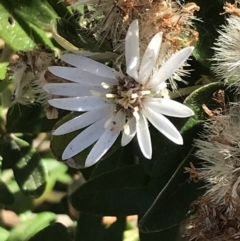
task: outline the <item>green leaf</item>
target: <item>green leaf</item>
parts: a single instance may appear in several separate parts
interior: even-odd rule
[[[24,241],[28,240],[38,232],[49,225],[52,222],[56,219],[56,215],[52,213],[48,212],[42,212],[42,213],[35,215],[37,216],[21,223],[11,230],[10,234],[7,240],[5,241]]]
[[[63,175],[64,178],[68,169],[67,165],[58,161],[54,159],[45,158],[44,161],[44,163],[48,171],[48,176],[50,177],[47,179],[55,180],[55,179],[60,181]],[[70,176],[69,177],[68,181],[69,179],[70,181],[72,180]]]
[[[34,1],[18,0],[3,0],[0,4],[0,13],[1,11],[0,20],[1,23],[0,28],[0,37],[5,41],[6,45],[10,47],[14,50],[28,50],[34,47],[35,43],[44,43],[53,46],[50,41],[45,32],[38,26],[49,28],[49,24],[51,19],[57,17],[54,11],[50,6],[45,0]]]
[[[40,105],[33,106],[29,106],[17,105],[19,106],[14,105],[8,109],[7,116],[7,122],[6,127],[9,133],[39,133],[41,128],[39,126],[40,124],[38,126],[38,121],[40,122],[40,119],[43,118],[44,114]]]
[[[149,178],[145,173],[141,165],[135,165],[133,166],[128,166],[109,172],[107,172],[92,179],[85,183],[81,186],[70,196],[72,205],[78,210],[84,211],[89,213],[93,213],[98,215],[113,216],[124,215],[128,215],[140,213],[143,213],[153,200],[154,198],[148,190],[148,186]]]
[[[50,30],[49,23],[50,25],[50,21],[58,16],[55,11],[48,2],[47,0],[34,0],[30,1],[26,0],[6,0],[8,1],[3,1],[3,5],[8,11],[10,13],[14,16],[17,16],[17,18],[22,19],[27,23],[31,23],[41,28],[43,28],[47,30]]]
[[[1,227],[0,228],[0,240],[2,241],[6,241],[9,236],[9,231],[8,231],[5,229]]]
[[[194,160],[192,156],[193,152],[190,152],[185,160],[181,164],[175,172],[173,176],[159,194],[154,202],[146,213],[142,218],[139,223],[139,227],[142,232],[158,232],[162,230],[167,229],[176,225],[186,218],[190,207],[191,202],[206,191],[202,188],[203,184],[202,182],[195,183],[189,181],[189,174],[185,172],[185,167],[189,166],[189,162]]]
[[[43,161],[40,156],[29,144],[29,143],[12,135],[7,139],[7,142],[3,151],[3,161],[5,162],[9,161],[10,165],[13,170],[15,179],[19,186],[22,191],[26,194],[34,197],[38,197],[44,192],[46,184],[46,180],[47,174]]]
[[[59,223],[53,223],[40,231],[31,238],[30,237],[29,241],[66,241],[71,241],[70,236],[68,230],[63,224]]]
[[[6,80],[0,80],[0,93],[2,93],[9,85],[9,84],[8,80],[4,79]]]
[[[7,81],[4,81],[5,76],[6,74],[8,63],[4,62],[1,62],[1,57],[0,59],[0,81],[1,79],[0,84],[0,93],[6,88],[2,88],[5,87],[6,83],[7,82],[7,86],[9,83]],[[0,55],[1,56],[1,53]]]
[[[139,147],[137,142],[133,143],[135,151],[138,157],[140,157],[141,162],[151,177],[160,177],[172,170],[172,174],[176,168],[186,155],[191,148],[192,138],[196,137],[197,133],[196,129],[183,134],[182,135],[184,139],[184,145],[178,145],[172,142],[155,129],[154,127],[150,126],[150,131],[151,135],[152,145],[153,152],[151,160],[146,159],[142,154]]]
[[[14,193],[14,203],[10,205],[7,206],[9,210],[10,210],[16,213],[17,214],[21,214],[30,210],[33,208],[33,199],[30,197],[25,195],[19,188],[16,182],[15,184],[19,190]],[[14,185],[11,182],[9,186]]]
[[[46,115],[43,109],[40,105],[30,106],[26,106],[18,104],[19,105],[15,105],[8,109],[7,116],[7,122],[6,127],[8,132],[15,133],[26,133],[37,134],[40,132],[50,132],[53,128],[53,127],[58,120],[58,119],[53,119],[51,120],[47,119]],[[63,111],[59,111],[59,118],[60,118],[66,114],[67,113]]]
[[[140,240],[143,241],[158,241],[156,240],[165,241],[175,241],[182,240],[182,238],[179,234],[179,225],[175,226],[166,230],[165,230],[158,232],[148,233],[144,233],[140,232]]]
[[[12,204],[14,201],[14,197],[13,195],[8,188],[5,183],[0,180],[0,203],[6,205]]]
[[[118,168],[126,166],[135,164],[134,161],[134,154],[131,146],[129,145],[127,145],[127,146],[119,148],[119,149],[110,155],[106,154],[107,155],[108,155],[104,160],[101,160],[96,164],[94,169],[93,170],[90,179],[95,178],[95,177],[104,173],[118,169]]]
[[[32,206],[32,198],[23,194],[15,180],[13,175],[13,171],[9,169],[5,170],[4,169],[1,173],[1,177],[4,181],[7,186],[13,195],[14,197],[14,201],[12,204],[8,205],[7,206],[8,210],[10,210],[16,213],[17,214],[21,214],[27,211],[31,210]]]
[[[102,218],[101,216],[97,216],[95,215],[82,212],[81,212],[78,219],[76,233],[75,241],[99,241],[99,237],[103,231]]]
[[[8,46],[15,50],[28,50],[34,47],[34,42],[24,30],[17,21],[15,21],[13,17],[8,10],[5,5],[8,2],[5,0],[5,1],[0,3],[0,13],[1,11],[0,20],[1,24],[0,25],[0,38],[2,38]]]

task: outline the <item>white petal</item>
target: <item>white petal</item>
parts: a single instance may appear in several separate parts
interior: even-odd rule
[[[154,88],[158,87],[163,82],[167,80],[171,75],[175,73],[178,68],[185,62],[192,52],[194,48],[195,47],[187,47],[183,49],[174,54],[157,72],[152,78],[148,84],[149,87]]]
[[[114,85],[118,83],[118,82],[116,79],[103,77],[92,73],[87,72],[78,68],[66,67],[56,66],[52,66],[48,68],[50,72],[57,76],[77,83],[93,86],[101,86],[101,83],[105,82],[106,83],[112,85]]]
[[[105,131],[104,124],[109,117],[110,116],[107,116],[96,122],[84,130],[77,136],[71,141],[65,149],[62,155],[62,159],[65,160],[70,158],[74,156],[79,153],[98,140],[102,135]]]
[[[143,58],[140,67],[139,73],[139,77],[138,82],[144,85],[150,76],[154,67],[155,67],[162,41],[162,32],[159,32],[153,37],[148,46],[143,56]]]
[[[101,119],[105,116],[109,114],[111,110],[111,107],[110,109],[108,105],[107,107],[102,108],[84,113],[76,117],[65,123],[56,129],[52,134],[55,135],[61,135],[69,133],[80,129],[92,124],[93,123]]]
[[[158,90],[163,90],[161,89],[167,88],[167,83],[166,82],[162,82],[158,87]]]
[[[121,141],[121,145],[124,146],[128,144],[134,137],[136,133],[136,120],[134,117],[130,119],[127,123],[128,127],[129,125],[130,132],[131,133],[127,134],[124,132],[123,132]]]
[[[65,62],[73,66],[77,67],[82,70],[107,78],[115,78],[114,71],[113,69],[103,64],[86,57],[80,55],[69,53],[61,56],[61,59]]]
[[[169,139],[175,143],[181,145],[183,144],[183,140],[181,135],[179,132],[171,122],[164,116],[155,112],[149,108],[143,108],[142,111],[143,113],[153,125],[154,126],[164,135]]]
[[[139,63],[139,35],[138,20],[134,20],[130,25],[125,39],[125,54],[127,70],[127,74],[135,79],[138,79],[138,72],[137,74]]]
[[[151,140],[149,131],[148,127],[148,123],[146,117],[140,112],[139,111],[139,115],[140,119],[137,122],[137,136],[139,145],[141,150],[143,154],[146,158],[151,159],[152,155],[152,151]]]
[[[93,110],[104,107],[110,103],[110,100],[107,101],[100,97],[94,96],[90,96],[86,97],[78,97],[66,98],[52,99],[48,101],[50,105],[57,108],[72,111],[88,111]]]
[[[92,96],[91,92],[89,91],[96,91],[100,93],[106,94],[108,91],[105,89],[99,86],[95,86],[83,85],[75,83],[50,83],[52,84],[48,84],[44,85],[43,89],[47,92],[53,95],[59,95],[71,97],[78,96],[78,97],[83,96]]]
[[[88,156],[85,164],[86,166],[87,167],[95,164],[110,148],[113,145],[120,133],[123,128],[125,121],[126,114],[121,111],[119,111],[113,116],[112,116],[110,124],[106,129],[104,133],[100,138],[96,144],[94,146]]]
[[[170,99],[158,98],[145,98],[143,102],[144,106],[148,107],[154,111],[154,112],[163,114],[168,116],[186,118],[184,117],[188,117],[194,115],[194,112],[188,107],[176,101]]]
[[[85,166],[88,167],[95,164],[110,148],[113,145],[117,138],[119,134],[110,130],[110,128],[107,128],[96,144],[94,146],[89,154],[85,163]]]
[[[119,111],[114,115],[113,115],[111,123],[111,131],[113,131],[119,134],[123,129],[124,124],[125,126],[126,118],[126,113],[122,112],[124,111]]]

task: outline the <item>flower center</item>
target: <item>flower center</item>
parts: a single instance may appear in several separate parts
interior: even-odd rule
[[[125,112],[128,117],[133,116],[133,113],[138,111],[138,110],[142,108],[142,98],[146,95],[150,94],[152,92],[149,90],[144,90],[144,87],[140,84],[133,78],[129,76],[127,76],[123,78],[117,77],[119,81],[119,84],[112,87],[112,89],[111,93],[107,94],[106,97],[109,98],[113,98],[115,101],[117,105],[117,110],[121,109]]]

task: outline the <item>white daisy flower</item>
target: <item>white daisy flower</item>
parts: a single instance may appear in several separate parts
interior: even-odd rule
[[[139,40],[138,21],[134,20],[131,24],[128,30],[125,41],[126,71],[126,75],[115,71],[107,66],[82,56],[74,54],[66,54],[62,56],[62,60],[77,68],[56,66],[48,68],[53,74],[69,80],[75,83],[60,83],[48,84],[43,87],[48,93],[65,96],[67,98],[62,98],[49,100],[50,105],[65,110],[85,112],[85,113],[67,122],[58,128],[52,133],[55,135],[62,135],[79,129],[86,128],[74,139],[69,144],[64,151],[62,157],[63,160],[69,159],[91,145],[96,143],[89,154],[84,166],[90,166],[96,163],[109,149],[123,130],[123,133],[121,142],[122,146],[126,145],[137,135],[138,142],[142,152],[146,158],[151,159],[152,153],[152,149],[150,136],[147,119],[164,135],[177,144],[183,144],[183,140],[179,132],[173,125],[164,115],[183,118],[188,117],[194,114],[192,110],[186,106],[173,100],[160,98],[159,92],[166,87],[165,80],[167,80],[189,56],[193,50],[193,47],[188,47],[183,49],[170,58],[160,69],[154,71],[162,40],[162,33],[157,33],[150,42],[140,63],[139,52]]]

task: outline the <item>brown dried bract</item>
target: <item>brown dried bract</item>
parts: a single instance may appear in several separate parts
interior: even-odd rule
[[[49,105],[44,109],[44,110],[46,114],[48,120],[49,119],[54,119],[58,118],[58,110],[55,108]]]
[[[191,2],[186,4],[185,4],[181,10],[181,12],[185,13],[194,14],[195,11],[199,11],[200,9],[200,7],[193,2]]]
[[[238,4],[240,3],[238,0],[233,4],[229,3],[225,3],[224,7],[222,8],[225,10],[222,14],[221,12],[220,15],[229,14],[234,15],[240,17],[240,9],[238,8]]]
[[[190,163],[190,167],[187,167],[183,168],[187,171],[186,172],[190,174],[190,175],[189,179],[194,182],[198,182],[199,178],[200,178],[201,174],[195,167],[191,161]]]
[[[54,52],[50,47],[43,45],[37,45],[33,50],[29,51],[20,51],[16,52],[15,57],[10,63],[9,65],[9,69],[10,73],[15,71],[17,70],[19,65],[22,63],[26,65],[26,69],[25,72],[31,72],[36,76],[49,66],[54,64],[55,60],[55,56]]]
[[[169,1],[163,1],[163,0],[158,3],[153,5],[153,9],[150,10],[153,16],[155,16],[156,20],[155,26],[157,30],[163,32],[163,41],[170,42],[173,49],[173,52],[177,52],[181,49],[183,45],[186,46],[191,46],[195,44],[198,40],[199,36],[198,32],[191,28],[188,24],[189,19],[192,17],[195,11],[199,11],[200,7],[195,4],[196,3],[191,2],[184,5],[180,8],[175,2]]]
[[[45,82],[44,84],[51,83],[69,83],[70,81],[60,77],[53,74],[47,69],[46,70],[43,74],[44,74],[44,78]],[[60,59],[57,59],[55,62],[54,66],[61,66],[72,67],[72,66],[64,62]]]
[[[77,0],[63,0],[62,4],[65,6],[69,6],[78,2]]]
[[[219,103],[219,108],[221,108],[223,112],[226,111],[226,107],[225,96],[225,91],[220,89],[220,90],[217,91],[213,93],[213,98],[212,98],[218,105]]]
[[[210,118],[212,118],[216,115],[212,112],[214,111],[211,111],[204,103],[202,106],[203,110],[208,116]]]
[[[138,1],[140,0],[118,0],[115,4],[116,7],[118,7],[121,13],[122,22],[126,22],[128,20],[133,17],[135,12],[138,13],[140,13],[137,11],[145,10],[152,7],[152,1],[150,0]]]
[[[218,104],[220,106],[214,109],[215,110],[211,110],[204,104],[202,105],[203,111],[207,114],[209,118],[214,118],[214,117],[225,113],[227,109],[227,105],[225,99],[225,91],[220,89],[220,90],[217,91],[213,93],[213,95],[212,100]]]

